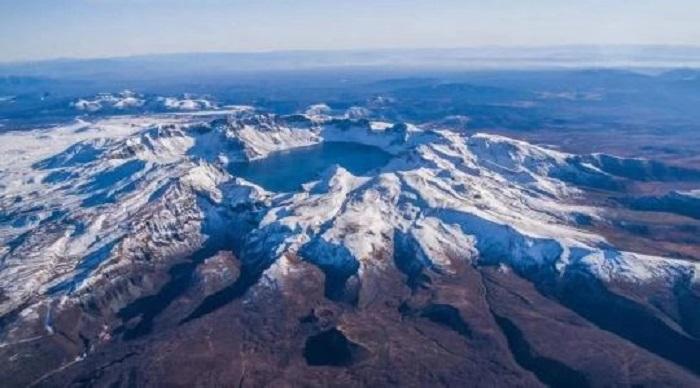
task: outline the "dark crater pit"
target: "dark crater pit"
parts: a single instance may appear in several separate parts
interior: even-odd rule
[[[303,354],[306,360],[307,364],[314,366],[349,366],[355,363],[361,359],[365,349],[359,345],[347,339],[343,333],[334,328],[307,338]]]

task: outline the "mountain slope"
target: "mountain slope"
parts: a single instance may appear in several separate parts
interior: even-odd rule
[[[278,116],[242,109],[213,120],[196,115],[128,117],[29,132],[3,134],[3,152],[17,156],[0,170],[0,255],[0,351],[10,361],[1,374],[14,384],[121,383],[148,378],[135,367],[147,361],[154,374],[191,385],[243,380],[253,385],[327,380],[341,368],[338,384],[456,384],[575,385],[696,384],[700,366],[692,355],[700,351],[698,263],[687,260],[623,251],[580,222],[582,218],[605,221],[606,209],[585,201],[588,189],[622,191],[629,180],[698,180],[696,172],[645,167],[649,162],[598,155],[572,155],[485,133],[465,136],[452,132],[328,116],[324,110],[315,108],[303,115]],[[353,142],[379,147],[392,156],[389,163],[360,177],[335,164],[293,193],[275,193],[236,176],[236,164],[323,142]],[[210,368],[211,377],[197,377],[196,368]],[[590,349],[606,349],[606,355],[592,358]],[[28,360],[16,357],[36,345]],[[165,352],[172,354],[159,361],[150,357]],[[547,331],[562,333],[556,344]],[[624,372],[609,366],[624,363]],[[278,364],[278,373],[263,367]]]

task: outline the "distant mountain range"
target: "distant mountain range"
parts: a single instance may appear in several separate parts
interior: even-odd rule
[[[63,59],[17,63],[0,63],[0,76],[14,75],[80,79],[94,77],[123,78],[158,77],[166,79],[173,76],[192,75],[196,74],[217,75],[232,73],[288,70],[292,71],[335,68],[383,68],[472,70],[487,69],[513,69],[600,68],[665,68],[700,67],[700,46],[622,46],[503,47],[432,49],[343,50],[333,51],[290,51],[247,53],[184,53],[97,59]]]

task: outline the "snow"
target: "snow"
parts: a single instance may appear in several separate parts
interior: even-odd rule
[[[700,201],[700,189],[697,189],[695,190],[681,191],[677,194],[695,199],[699,199]]]
[[[102,111],[106,109],[121,111],[127,111],[145,107],[159,107],[163,109],[177,111],[197,111],[218,109],[216,103],[206,98],[200,98],[187,94],[180,97],[146,96],[128,90],[117,93],[101,93],[91,97],[80,98],[70,104],[72,107],[80,111],[91,113]]]
[[[370,128],[375,131],[383,131],[392,127],[394,125],[393,124],[385,122],[376,121],[372,121],[371,123],[370,121]]]
[[[204,194],[215,202],[221,202],[223,197],[219,187],[227,178],[224,174],[208,165],[201,165],[195,167],[188,171],[181,180],[185,184],[191,186],[196,192]]]
[[[344,117],[348,119],[363,119],[368,117],[371,115],[371,111],[366,108],[357,106],[353,106],[353,107],[348,108],[345,113]]]
[[[79,99],[71,104],[75,108],[82,111],[95,112],[107,108],[122,110],[141,107],[146,103],[145,99],[130,91],[127,90],[117,94],[101,93],[91,99]]]
[[[0,315],[40,294],[44,298],[74,297],[112,271],[129,271],[129,265],[145,255],[155,261],[193,252],[208,238],[202,231],[206,218],[251,211],[260,213],[259,223],[245,239],[253,257],[272,255],[275,262],[264,277],[278,285],[295,270],[292,255],[322,266],[356,271],[361,278],[394,263],[392,255],[399,235],[425,266],[448,272],[462,261],[491,263],[507,268],[553,267],[563,273],[575,265],[606,281],[650,282],[660,279],[670,284],[680,275],[698,279],[698,265],[687,261],[625,252],[610,248],[603,237],[577,227],[572,221],[576,213],[603,218],[603,210],[569,203],[581,190],[557,178],[561,173],[605,176],[603,171],[575,162],[575,156],[500,136],[481,134],[466,136],[448,131],[426,130],[412,126],[333,117],[327,106],[319,105],[307,109],[303,120],[261,114],[247,107],[232,107],[227,119],[208,123],[208,115],[153,115],[106,118],[90,122],[81,120],[58,127],[0,134],[0,195],[2,212],[30,215],[24,223],[0,223],[0,283],[8,299],[0,303]],[[292,194],[276,194],[229,174],[227,162],[263,158],[271,153],[315,144],[326,141],[349,141],[380,147],[395,156],[376,176],[356,177],[339,165],[329,168],[320,178]],[[131,105],[134,94],[124,94],[121,101]],[[88,257],[97,257],[94,263],[86,263]]]
[[[211,109],[215,107],[214,103],[206,99],[199,99],[187,97],[181,99],[172,97],[167,97],[163,98],[159,98],[165,108],[175,110],[184,110],[188,111],[201,110],[207,110]]]
[[[305,110],[304,115],[315,121],[324,121],[330,118],[332,110],[327,104],[323,103],[319,103],[309,107]]]
[[[281,127],[271,131],[262,131],[255,127],[250,125],[246,125],[240,129],[235,131],[234,136],[245,145],[245,155],[248,160],[252,160],[264,158],[271,153],[296,148],[308,146],[319,143],[321,140],[317,134],[310,130],[299,130],[286,127]]]

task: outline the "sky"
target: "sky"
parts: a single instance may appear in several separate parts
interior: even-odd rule
[[[437,48],[500,46],[550,46],[580,44],[608,45],[625,44],[700,45],[700,0],[356,0],[350,1],[286,0],[0,0],[0,62],[61,58],[110,57],[146,54],[200,52],[238,52],[316,49]]]

